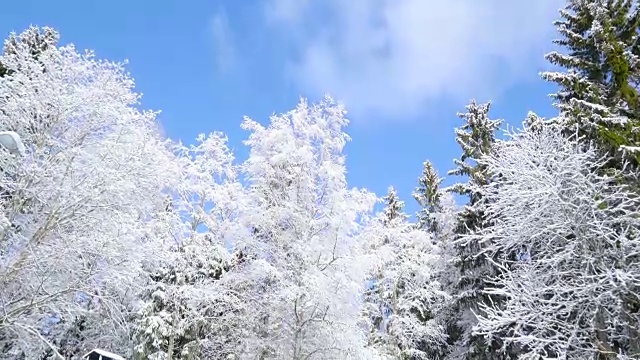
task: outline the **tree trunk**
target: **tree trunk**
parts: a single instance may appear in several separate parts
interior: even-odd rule
[[[172,316],[171,329],[171,333],[168,346],[167,355],[167,360],[172,360],[173,358],[173,353],[175,337],[175,322],[176,318],[175,311]]]

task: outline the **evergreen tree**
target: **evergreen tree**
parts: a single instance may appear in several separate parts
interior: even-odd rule
[[[26,30],[19,34],[13,33],[5,40],[4,45],[3,54],[0,58],[0,77],[13,77],[12,83],[20,84],[24,82],[23,76],[30,77],[29,72],[34,69],[15,66],[16,58],[24,56],[26,54],[36,61],[30,65],[42,72],[58,70],[51,67],[51,63],[47,61],[50,53],[56,49],[60,36],[55,29],[48,27],[38,28],[40,27],[31,26]],[[47,116],[37,112],[33,114],[32,119],[28,127],[24,129],[5,128],[1,130],[10,130],[14,131],[21,130],[19,133],[29,145],[37,134],[48,130],[50,123],[55,120],[53,116]],[[1,106],[0,111],[5,111]]]
[[[638,41],[640,26],[640,11],[635,0],[569,0],[565,8],[560,12],[562,18],[554,23],[562,38],[553,42],[566,49],[566,53],[552,52],[545,56],[551,63],[565,69],[559,72],[546,72],[541,75],[546,80],[558,84],[561,90],[552,95],[565,120],[566,131],[570,133],[577,132],[591,140],[595,140],[605,152],[614,153],[621,149],[640,146],[640,135],[637,131],[640,121],[640,106],[637,88],[640,77],[640,45]],[[636,164],[640,157],[635,157]]]
[[[561,90],[554,96],[562,113],[559,123],[567,133],[577,133],[590,141],[594,141],[602,155],[609,156],[608,163],[597,170],[602,173],[616,178],[617,182],[633,186],[635,194],[640,192],[640,183],[637,172],[640,161],[640,106],[637,89],[640,82],[640,9],[636,0],[570,0],[561,12],[561,19],[555,23],[562,38],[554,42],[565,49],[566,55],[554,51],[546,56],[550,62],[563,68],[563,72],[548,72],[543,74],[543,78],[558,84]],[[636,314],[640,308],[640,300],[636,297],[629,297],[624,303],[628,314]],[[619,238],[637,239],[636,233],[620,227],[617,231]]]
[[[547,126],[556,126],[559,119],[555,118],[551,120],[547,120],[539,116],[535,113],[530,111],[523,122],[523,127],[529,131],[538,132],[543,131],[541,130]]]
[[[143,298],[144,302],[134,333],[135,351],[135,358],[144,359],[201,359],[215,342],[213,340],[223,330],[231,332],[222,318],[233,310],[217,283],[230,267],[230,263],[224,248],[199,244],[190,244],[181,248],[175,257],[173,262],[151,274],[151,284],[146,290]]]
[[[442,318],[436,317],[449,302],[449,297],[437,279],[439,261],[440,257],[432,243],[430,234],[416,227],[407,220],[408,216],[403,212],[403,202],[399,200],[394,189],[391,186],[385,199],[385,208],[373,224],[368,235],[373,252],[372,285],[365,295],[365,314],[369,325],[368,344],[386,359],[416,360],[421,359],[433,359],[432,355],[446,348],[446,339]]]
[[[484,305],[476,331],[483,334],[510,334],[502,340],[511,347],[518,348],[518,357],[524,359],[637,359],[640,354],[640,339],[638,335],[640,313],[628,304],[637,302],[640,268],[639,254],[640,242],[626,235],[638,231],[638,197],[624,184],[617,184],[614,177],[600,174],[598,170],[606,161],[592,145],[577,144],[576,138],[565,138],[552,126],[539,131],[526,130],[510,134],[491,155],[482,159],[492,172],[501,174],[494,184],[483,192],[487,202],[488,226],[472,236],[489,239],[494,252],[514,255],[526,245],[527,257],[509,267],[504,267],[484,291],[505,297],[505,303]],[[619,229],[630,229],[621,235]]]
[[[418,185],[413,194],[414,199],[417,201],[421,208],[417,215],[417,228],[427,231],[437,236],[439,232],[438,222],[436,214],[440,212],[441,208],[441,198],[440,185],[444,179],[440,177],[430,161],[423,162],[423,169],[422,174],[418,180]]]
[[[408,216],[403,213],[404,203],[398,196],[395,189],[392,185],[388,190],[387,196],[383,198],[385,202],[384,214],[384,218],[383,222],[385,227],[390,227],[394,225],[399,222],[406,220]]]
[[[484,219],[482,189],[491,182],[492,175],[487,172],[484,165],[478,164],[477,160],[490,152],[495,141],[495,134],[502,121],[488,118],[491,103],[479,104],[473,101],[466,107],[467,113],[457,115],[465,122],[463,126],[456,129],[456,140],[464,152],[460,158],[455,160],[456,168],[450,171],[449,175],[468,177],[467,183],[458,183],[447,189],[452,193],[468,197],[468,202],[458,215],[458,223],[454,238],[457,255],[455,264],[461,275],[455,287],[453,308],[458,318],[453,320],[448,330],[450,344],[454,346],[453,359],[484,359],[487,353],[499,354],[500,342],[472,335],[472,329],[477,322],[476,316],[483,303],[494,302],[498,299],[488,297],[482,292],[485,287],[485,281],[495,273],[495,269],[487,260],[485,251],[489,243],[467,240],[466,236],[480,230],[484,225]]]
[[[388,356],[397,356],[399,350],[396,344],[389,344],[389,340],[385,335],[391,308],[389,290],[392,286],[389,281],[385,281],[385,272],[392,263],[397,252],[397,234],[407,229],[404,220],[408,217],[403,212],[404,202],[400,200],[394,187],[390,186],[385,197],[383,197],[384,207],[369,229],[369,233],[365,236],[370,252],[373,256],[375,265],[371,267],[368,279],[368,287],[364,294],[363,315],[368,326],[367,337],[368,346],[383,354],[392,354]]]

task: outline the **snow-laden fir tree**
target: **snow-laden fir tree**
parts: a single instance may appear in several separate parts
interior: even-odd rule
[[[413,193],[413,197],[421,207],[417,214],[417,222],[416,226],[420,229],[433,233],[436,238],[439,232],[438,223],[435,215],[440,212],[441,208],[440,200],[442,195],[440,185],[444,179],[440,177],[437,171],[430,161],[425,161],[423,165],[422,173],[418,180],[418,185]]]
[[[437,271],[436,266],[438,258],[434,253],[431,234],[416,228],[413,224],[407,221],[408,216],[403,212],[403,204],[391,186],[385,199],[385,208],[367,230],[366,237],[372,253],[370,259],[373,285],[365,296],[365,313],[369,321],[369,345],[385,358],[392,359],[433,359],[430,355],[437,349],[446,348],[446,337],[443,324],[435,316],[448,302],[449,298],[442,288],[436,277]]]
[[[561,37],[554,41],[564,52],[551,52],[545,56],[552,64],[561,68],[559,71],[550,71],[542,74],[544,79],[556,83],[560,88],[554,96],[557,105],[563,115],[560,119],[565,127],[565,133],[571,134],[578,130],[580,135],[596,141],[604,151],[614,153],[622,149],[634,149],[640,145],[640,136],[637,129],[640,124],[640,106],[637,88],[640,77],[640,46],[638,42],[640,26],[640,11],[636,0],[568,0],[566,7],[560,11],[561,19],[554,22]]]
[[[555,126],[559,130],[561,129],[557,123],[559,121],[559,118],[553,118],[548,120],[538,115],[533,111],[529,111],[523,122],[523,127],[527,128],[528,130],[533,132],[540,131],[545,127],[550,126]]]
[[[223,327],[232,334],[236,328],[230,326],[229,318],[235,309],[220,299],[224,293],[218,283],[223,275],[229,270],[230,260],[225,249],[201,244],[190,244],[182,247],[171,263],[159,268],[151,275],[152,285],[148,286],[143,297],[145,301],[141,306],[139,318],[136,324],[134,358],[163,360],[168,359],[201,359],[209,353],[225,354],[217,349],[210,339],[218,334],[212,334],[214,329]],[[231,342],[239,339],[231,338]]]
[[[451,294],[456,292],[456,286],[459,276],[459,270],[455,266],[457,257],[455,242],[459,209],[452,194],[441,188],[441,184],[444,179],[439,177],[437,171],[429,161],[423,163],[423,171],[413,195],[421,207],[416,216],[418,220],[417,227],[423,231],[429,232],[433,240],[432,253],[437,259],[433,266],[434,277],[440,284],[444,292]],[[449,300],[431,311],[435,321],[445,327],[445,333],[455,333],[458,328],[456,313],[450,296]],[[425,353],[429,359],[444,359],[452,348],[446,343],[431,345]]]
[[[250,119],[245,120],[243,127],[252,132],[246,142],[250,149],[249,159],[242,165],[249,187],[250,210],[242,220],[248,228],[259,228],[259,232],[242,245],[257,256],[251,263],[262,267],[262,272],[269,275],[251,291],[257,303],[253,312],[255,319],[243,358],[334,359],[363,359],[366,340],[360,328],[360,295],[365,282],[364,259],[358,255],[358,241],[362,226],[360,220],[372,211],[376,196],[366,191],[347,188],[343,150],[349,138],[344,129],[348,122],[343,106],[326,96],[320,103],[310,104],[303,100],[293,111],[272,117],[267,128]]]
[[[450,175],[467,177],[467,182],[453,185],[447,191],[467,197],[469,202],[458,213],[458,223],[454,240],[457,254],[455,264],[460,274],[454,293],[453,313],[457,316],[449,330],[449,340],[454,349],[451,355],[452,359],[483,359],[488,352],[498,357],[500,345],[498,341],[472,335],[472,329],[477,320],[474,313],[478,312],[482,304],[499,300],[483,293],[486,279],[496,272],[495,266],[487,260],[487,242],[469,241],[462,236],[485,227],[484,209],[486,205],[482,196],[483,188],[490,184],[493,177],[484,166],[476,161],[489,153],[495,142],[495,134],[502,121],[489,118],[490,103],[480,104],[473,101],[465,107],[468,112],[457,114],[465,122],[461,127],[456,129],[456,140],[463,152],[460,158],[455,160],[456,168],[448,172]]]
[[[382,255],[391,249],[393,252],[393,247],[388,245],[392,240],[393,235],[385,234],[386,229],[394,229],[405,222],[407,217],[403,212],[404,202],[400,200],[395,189],[391,186],[383,200],[385,205],[382,213],[367,226],[365,249],[365,253],[371,255],[374,266],[368,269],[367,286],[364,293],[363,315],[365,319],[365,326],[368,336],[367,344],[377,351],[386,341],[383,335],[386,331],[386,321],[389,315],[390,309],[388,302],[384,297],[384,290],[383,273],[388,257]]]
[[[476,330],[482,335],[507,334],[503,339],[506,344],[519,348],[519,359],[634,359],[640,357],[640,309],[639,305],[640,284],[639,197],[614,176],[603,174],[599,169],[607,163],[597,148],[586,146],[577,138],[565,139],[553,126],[541,130],[510,133],[508,141],[501,142],[496,152],[482,160],[489,172],[500,173],[501,177],[483,191],[488,200],[485,213],[490,220],[487,227],[469,237],[477,241],[487,239],[491,241],[491,252],[504,254],[504,260],[508,260],[525,245],[530,252],[529,260],[521,262],[501,264],[501,270],[484,289],[487,293],[504,298],[503,304],[484,303],[479,314],[480,320]]]
[[[450,334],[455,334],[459,329],[457,304],[455,293],[457,295],[460,276],[458,249],[456,243],[458,236],[456,232],[458,224],[458,214],[460,209],[452,194],[441,190],[439,211],[433,214],[433,218],[437,221],[438,233],[434,246],[433,253],[437,260],[434,265],[435,275],[443,290],[450,295],[448,302],[441,307],[439,311],[434,313],[434,317],[446,327],[447,341],[446,347],[433,348],[430,354],[432,359],[445,359],[452,349],[449,343],[453,342],[449,338]]]
[[[404,203],[398,196],[397,192],[393,186],[389,187],[387,195],[383,199],[385,203],[384,214],[384,219],[383,224],[387,227],[393,227],[397,223],[405,221],[409,216],[403,213]]]
[[[30,38],[40,36],[38,28],[31,28],[19,35],[12,35],[0,60],[7,72],[0,80],[0,129],[12,129],[22,137],[26,150],[24,156],[11,155],[3,147],[0,151],[0,186],[12,195],[0,198],[0,314],[0,353],[7,357],[40,358],[45,351],[53,358],[68,358],[96,346],[120,352],[130,348],[132,303],[140,287],[142,267],[159,259],[162,243],[148,235],[156,223],[156,215],[164,200],[163,190],[176,175],[172,170],[173,157],[158,134],[154,113],[138,110],[139,95],[132,91],[134,83],[120,64],[97,60],[91,53],[80,53],[71,45],[56,47],[57,32],[45,28],[43,37],[52,43],[34,56]]]

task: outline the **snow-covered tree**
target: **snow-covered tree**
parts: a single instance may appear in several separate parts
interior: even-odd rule
[[[440,210],[440,201],[442,194],[440,186],[444,179],[439,176],[437,171],[431,162],[427,161],[423,163],[422,175],[418,178],[418,185],[413,193],[413,197],[417,201],[421,208],[417,215],[417,228],[428,231],[436,236],[439,232],[436,215]]]
[[[606,175],[599,171],[609,160],[600,156],[597,149],[575,138],[565,139],[555,127],[547,127],[539,131],[510,132],[508,141],[499,144],[497,151],[482,160],[488,171],[502,175],[483,191],[488,201],[485,211],[490,225],[468,238],[478,242],[490,238],[489,254],[504,254],[496,264],[501,270],[484,289],[484,293],[507,299],[501,304],[483,303],[476,330],[479,335],[490,337],[502,333],[505,345],[517,346],[522,359],[554,358],[561,359],[631,359],[640,356],[639,324],[640,285],[639,197],[613,174]],[[529,253],[525,261],[513,262],[514,256],[525,245]]]
[[[559,85],[560,89],[553,97],[564,116],[560,118],[569,133],[579,131],[581,135],[598,142],[602,150],[614,153],[622,146],[636,148],[640,143],[637,129],[640,124],[640,105],[637,88],[640,81],[640,48],[638,44],[640,25],[640,10],[636,0],[568,0],[565,8],[560,11],[561,19],[555,22],[556,27],[562,38],[554,41],[565,53],[555,51],[545,55],[549,62],[563,69],[542,73],[543,78]]]
[[[435,349],[446,348],[446,337],[443,324],[435,315],[445,307],[449,298],[438,281],[436,265],[439,258],[434,254],[431,234],[417,228],[406,220],[408,216],[403,213],[403,204],[397,197],[394,189],[390,188],[385,200],[385,208],[376,220],[367,228],[367,237],[372,245],[371,272],[374,282],[365,299],[365,313],[369,321],[369,344],[380,353],[392,359],[431,359]]]
[[[455,233],[457,226],[458,215],[460,211],[459,207],[454,197],[451,193],[440,190],[438,209],[430,215],[433,219],[438,230],[436,233],[436,238],[438,244],[445,243],[449,246],[453,246],[454,244],[453,238],[455,237]]]
[[[442,303],[432,309],[432,314],[434,321],[443,326],[447,342],[440,344],[433,343],[426,352],[428,360],[447,359],[455,348],[451,346],[450,334],[455,335],[459,328],[459,310],[457,306],[455,295],[458,291],[458,282],[460,278],[460,270],[458,266],[458,250],[456,244],[458,224],[458,215],[460,210],[452,194],[438,189],[440,193],[438,197],[438,208],[432,213],[427,214],[434,222],[437,232],[432,235],[434,240],[431,253],[435,260],[431,265],[434,279],[440,284],[442,291],[448,295],[447,299],[443,299]]]
[[[451,295],[457,293],[458,281],[460,277],[460,270],[457,266],[458,262],[458,251],[455,240],[459,237],[456,233],[459,227],[458,216],[460,210],[452,194],[439,187],[440,182],[434,168],[426,173],[435,174],[429,178],[437,181],[429,182],[430,186],[429,195],[434,199],[438,199],[433,203],[438,206],[430,206],[426,209],[421,209],[422,216],[430,221],[432,230],[431,235],[433,242],[431,253],[435,260],[430,266],[432,267],[433,277],[440,284],[442,291],[447,294],[447,299],[445,299],[431,310],[433,320],[442,326],[447,337],[445,343],[432,343],[425,352],[428,359],[446,359],[455,348],[450,345],[449,334],[455,334],[459,330],[457,321],[459,314],[456,301]],[[415,192],[420,193],[420,188]]]
[[[15,50],[19,42],[29,47],[31,56],[35,59],[43,51],[49,48],[57,46],[59,40],[59,36],[58,32],[51,28],[45,27],[41,29],[36,27],[30,27],[19,35],[15,33],[11,33],[9,37],[6,41],[10,46],[4,46],[3,53],[11,53],[15,54]],[[20,129],[24,137],[24,132],[28,132],[33,133],[36,129],[37,125],[41,122],[34,113],[33,123],[26,126],[26,128]],[[13,70],[7,68],[0,63],[0,77],[4,76],[13,72]],[[6,189],[0,188],[0,196],[5,197],[10,196],[10,192]],[[1,130],[12,132],[16,136],[21,137],[10,128]],[[21,142],[25,140],[20,138]],[[5,141],[1,141],[4,145]]]
[[[363,310],[368,336],[368,344],[376,346],[385,341],[380,335],[386,330],[384,324],[390,310],[388,300],[384,298],[384,271],[389,259],[389,251],[395,251],[395,243],[397,235],[393,232],[398,229],[406,229],[408,215],[403,213],[404,203],[398,196],[394,187],[390,186],[386,195],[382,200],[385,205],[381,214],[373,221],[367,224],[364,240],[365,254],[371,256],[373,266],[368,269],[367,290],[365,288]]]
[[[556,129],[561,130],[557,127],[559,124],[556,122],[561,121],[559,118],[546,119],[537,115],[534,111],[529,111],[523,122],[523,127],[527,128],[529,132],[530,131],[541,131],[543,127],[550,126],[556,126],[556,128]]]
[[[142,359],[180,359],[221,358],[234,353],[241,344],[245,306],[243,299],[236,295],[224,277],[234,268],[236,259],[226,248],[232,237],[243,233],[238,220],[242,210],[243,188],[237,180],[236,169],[233,163],[234,158],[226,144],[226,137],[219,133],[207,135],[199,135],[196,145],[189,146],[177,145],[175,150],[181,175],[172,189],[173,198],[164,216],[169,220],[157,236],[167,238],[173,249],[165,264],[150,271],[151,283],[147,288],[136,332],[136,356]]]
[[[58,45],[59,35],[55,29],[48,27],[44,27],[41,29],[37,27],[30,27],[20,34],[12,33],[10,35],[6,42],[11,46],[4,46],[4,53],[15,54],[15,50],[19,42],[29,47],[31,56],[36,60],[40,53]],[[15,70],[5,67],[0,61],[0,77],[10,74]]]
[[[391,229],[405,226],[407,217],[403,212],[404,202],[400,200],[394,188],[389,186],[387,194],[382,200],[385,205],[382,212],[379,216],[368,223],[363,238],[364,254],[370,255],[372,267],[368,268],[367,287],[364,292],[363,315],[368,338],[368,346],[377,351],[388,341],[383,336],[386,332],[386,321],[389,315],[390,309],[388,301],[385,296],[384,270],[390,260],[394,258],[396,236]],[[389,356],[389,351],[381,351]]]
[[[439,177],[438,173],[431,163],[427,161],[423,165],[423,171],[413,195],[421,207],[417,215],[418,221],[418,228],[430,232],[433,239],[433,247],[431,251],[436,260],[433,265],[434,277],[440,284],[444,292],[450,295],[456,293],[460,271],[457,267],[457,250],[455,241],[457,237],[459,209],[452,193],[440,187],[444,179]],[[447,334],[455,334],[458,328],[457,318],[458,312],[451,296],[448,302],[444,303],[432,312],[434,319],[444,326]],[[430,359],[444,359],[451,350],[451,346],[442,343],[441,346],[432,346],[427,353]],[[424,224],[430,224],[425,229]]]
[[[171,168],[172,156],[159,136],[154,113],[137,110],[139,95],[132,91],[134,83],[120,64],[96,60],[92,53],[80,53],[72,46],[53,46],[58,34],[46,28],[45,37],[53,42],[34,56],[29,40],[39,29],[31,28],[19,35],[14,35],[5,44],[5,51],[0,61],[7,72],[0,80],[0,128],[15,131],[22,139],[26,147],[24,156],[13,155],[0,148],[0,187],[11,195],[0,198],[0,314],[0,354],[37,359],[45,349],[56,358],[65,358],[73,354],[61,354],[62,338],[70,336],[73,329],[84,332],[82,336],[67,340],[81,342],[70,347],[84,350],[91,347],[127,349],[131,328],[129,321],[130,303],[138,290],[142,265],[157,258],[160,244],[148,235],[155,222],[155,215],[164,199],[163,191],[173,175]]]
[[[484,338],[472,336],[472,327],[477,323],[475,314],[480,310],[480,304],[498,300],[482,293],[487,278],[495,273],[495,266],[486,260],[485,254],[488,242],[467,241],[462,235],[481,229],[485,225],[484,212],[485,202],[482,196],[483,188],[492,182],[493,175],[481,164],[476,161],[489,153],[495,142],[495,134],[502,121],[489,118],[490,103],[480,104],[473,101],[466,108],[468,112],[457,115],[465,122],[463,126],[456,129],[456,139],[463,152],[462,156],[454,161],[457,167],[449,172],[449,175],[468,177],[467,183],[458,183],[446,189],[452,193],[468,197],[468,202],[458,214],[458,224],[455,231],[456,235],[454,239],[457,255],[455,263],[460,275],[454,291],[454,311],[458,319],[452,319],[453,324],[449,328],[449,339],[454,348],[453,359],[471,359],[482,358],[487,353],[497,354],[499,344],[495,342],[486,342]]]
[[[207,247],[189,244],[183,247],[171,263],[160,268],[152,275],[153,284],[147,287],[144,304],[142,305],[135,335],[135,357],[142,359],[202,359],[208,351],[213,351],[210,337],[219,334],[212,334],[216,328],[229,325],[228,318],[235,309],[224,306],[221,292],[217,282],[230,268],[230,261],[224,248]],[[227,331],[232,332],[235,328],[229,327]]]
[[[243,127],[252,132],[246,143],[250,148],[250,155],[244,166],[244,173],[250,186],[251,210],[243,221],[255,230],[253,238],[242,245],[256,255],[254,263],[259,264],[272,275],[257,284],[254,297],[259,303],[255,310],[256,322],[244,356],[264,358],[317,359],[361,359],[365,338],[358,325],[361,293],[365,278],[356,252],[358,235],[361,229],[360,219],[372,210],[377,197],[365,191],[347,188],[342,150],[349,138],[342,130],[348,123],[344,108],[326,96],[320,103],[310,105],[304,100],[293,110],[285,114],[272,116],[269,126],[265,127],[250,119],[245,120]]]
[[[385,203],[384,214],[384,218],[383,225],[387,227],[393,227],[396,223],[405,221],[409,216],[403,213],[404,203],[398,196],[397,192],[392,185],[388,190],[387,196],[383,199]]]

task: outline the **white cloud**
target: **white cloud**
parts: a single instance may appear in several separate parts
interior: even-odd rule
[[[233,34],[230,28],[226,12],[220,10],[212,17],[210,27],[211,25],[211,32],[213,37],[216,60],[216,64],[219,71],[226,72],[232,69],[236,60],[236,50],[233,41]]]
[[[268,23],[276,28],[280,38],[290,42],[297,51],[288,66],[289,73],[307,95],[317,95],[327,92],[344,101],[352,113],[398,117],[415,115],[430,100],[435,100],[443,96],[464,102],[471,97],[498,96],[511,84],[536,77],[542,65],[544,52],[551,47],[550,39],[556,36],[552,24],[565,0],[520,1],[516,0],[269,0],[264,12]]]

